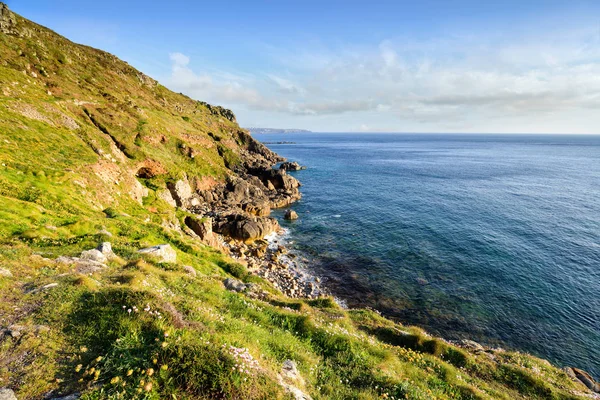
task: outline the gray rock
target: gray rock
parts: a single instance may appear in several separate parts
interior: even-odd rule
[[[296,362],[288,359],[284,361],[281,372],[282,376],[289,379],[294,380],[302,379],[302,378],[298,371]]]
[[[474,352],[481,352],[486,351],[484,347],[478,343],[474,341],[466,339],[463,339],[458,342],[459,346],[468,350],[470,350]]]
[[[281,372],[278,378],[280,384],[286,391],[292,395],[295,400],[312,400],[310,396],[297,387],[296,385],[300,386],[304,386],[304,380],[298,371],[297,366],[295,362],[291,360],[285,360],[283,364]]]
[[[4,3],[0,3],[0,32],[7,34],[14,33],[17,24],[17,20],[15,14],[10,11],[8,7]]]
[[[177,207],[177,203],[172,195],[170,190],[166,189],[162,189],[164,190],[158,190],[156,194],[157,198],[162,200],[166,202],[173,207]]]
[[[228,290],[237,292],[241,292],[245,291],[248,287],[249,286],[240,281],[236,279],[232,278],[226,278],[224,282],[225,288]]]
[[[17,338],[19,337],[25,332],[26,328],[23,326],[14,324],[14,325],[9,326],[8,329],[5,330],[5,334],[13,338]]]
[[[103,235],[108,237],[112,237],[113,235],[113,234],[104,228],[102,230],[98,231],[98,234]]]
[[[176,263],[177,257],[175,250],[168,244],[159,245],[150,247],[139,250],[138,253],[150,256],[154,258],[159,262],[172,263]]]
[[[14,275],[9,270],[4,268],[0,268],[0,276],[7,277],[11,277]]]
[[[281,164],[279,168],[283,170],[290,171],[297,171],[306,169],[306,167],[302,166],[297,162],[285,162]]]
[[[12,390],[7,388],[0,388],[0,400],[17,400],[17,398]],[[0,7],[2,7],[2,4],[0,4]]]
[[[284,219],[289,220],[297,220],[299,217],[297,213],[293,210],[289,209],[285,212]]]
[[[91,260],[81,260],[76,263],[75,270],[78,273],[88,275],[86,274],[91,274],[100,271],[108,266],[103,263]]]
[[[191,266],[184,266],[184,271],[186,271],[190,276],[195,277],[197,276],[197,271]]]
[[[192,190],[190,185],[187,180],[179,180],[174,183],[169,183],[167,186],[170,192],[175,201],[177,206],[182,207],[186,207],[189,199],[192,197]]]
[[[76,257],[60,256],[55,260],[56,263],[63,264],[74,264],[80,261],[80,258]]]
[[[98,249],[94,249],[90,250],[87,250],[82,252],[80,256],[80,259],[85,260],[89,260],[101,263],[106,263],[107,259],[106,255]]]
[[[264,217],[252,216],[244,214],[230,214],[225,216],[221,216],[213,225],[213,230],[218,233],[250,243],[278,230],[280,226],[275,219],[271,217]]]
[[[110,258],[114,257],[114,254],[112,250],[112,246],[110,242],[104,242],[99,245],[96,249],[97,250],[103,254],[106,258]]]
[[[590,374],[583,370],[576,368],[570,368],[574,376],[593,392],[600,393],[600,384],[593,379]]]

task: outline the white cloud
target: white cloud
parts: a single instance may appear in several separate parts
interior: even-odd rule
[[[174,67],[183,68],[187,67],[190,61],[189,57],[181,53],[177,52],[176,53],[172,53],[169,55]]]
[[[263,72],[241,76],[224,71],[217,73],[195,72],[191,69],[189,56],[179,53],[171,53],[172,68],[169,85],[196,98],[229,106],[254,124],[270,125],[269,121],[259,122],[252,115],[288,121],[287,126],[304,127],[337,130],[373,130],[373,126],[386,126],[398,131],[412,130],[511,131],[565,131],[594,131],[600,124],[600,115],[595,110],[600,107],[600,47],[596,29],[579,28],[540,36],[487,38],[459,37],[419,41],[407,39],[387,40],[369,46],[347,47],[331,50],[319,45],[314,52],[300,48],[293,54],[286,50],[279,52],[271,48],[276,62]],[[579,119],[577,124],[571,123],[574,117]]]

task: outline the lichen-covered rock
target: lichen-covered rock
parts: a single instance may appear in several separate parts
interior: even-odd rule
[[[111,258],[115,256],[112,250],[112,246],[110,242],[103,242],[95,249],[97,250],[104,255],[107,259]]]
[[[174,249],[168,244],[164,244],[141,249],[137,252],[140,254],[143,254],[151,257],[155,259],[159,262],[170,263],[175,263],[177,260],[177,255]]]
[[[82,252],[80,256],[81,261],[82,260],[89,260],[101,263],[103,263],[107,262],[107,257],[100,250],[96,249],[91,249],[93,250],[87,250]]]
[[[169,183],[167,186],[178,207],[186,207],[189,201],[193,194],[191,186],[187,180],[177,180],[179,181]]]
[[[17,398],[12,390],[7,388],[0,388],[0,400],[17,400]],[[2,4],[0,4],[0,7],[2,7]]]
[[[166,202],[173,207],[177,207],[177,203],[174,198],[169,189],[165,189],[161,190],[158,190],[156,193],[157,198]]]
[[[461,347],[474,352],[477,353],[485,351],[485,348],[480,344],[472,340],[465,339],[461,339],[457,344]]]
[[[17,20],[15,14],[10,11],[8,7],[4,3],[0,3],[0,32],[7,34],[15,33],[15,29],[17,24]]]
[[[186,266],[183,267],[185,272],[189,274],[191,276],[195,278],[197,275],[197,271],[191,266],[186,265]]]
[[[223,283],[226,289],[232,291],[238,292],[242,292],[246,290],[249,286],[236,279],[232,278],[226,278]]]
[[[13,275],[10,270],[4,268],[0,268],[0,276],[7,277],[12,277]]]

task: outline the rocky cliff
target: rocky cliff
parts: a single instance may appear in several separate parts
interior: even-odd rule
[[[298,281],[285,248],[263,237],[278,230],[278,222],[270,216],[272,208],[285,207],[300,198],[300,183],[288,172],[302,169],[292,162],[274,170],[280,158],[238,126],[233,112],[171,92],[153,79],[106,52],[75,43],[16,14],[0,2],[0,399],[295,399],[431,399],[560,399],[593,398],[597,383],[580,369],[560,370],[532,356],[465,343],[449,343],[418,329],[387,320],[371,310],[345,310],[320,292],[316,281]]]

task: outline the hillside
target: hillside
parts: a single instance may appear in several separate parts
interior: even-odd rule
[[[299,182],[284,170],[271,167],[282,160],[237,125],[233,112],[176,94],[110,54],[72,42],[16,14],[0,4],[0,399],[253,399],[577,399],[597,396],[581,382],[583,372],[575,369],[560,370],[544,360],[516,352],[484,348],[468,340],[454,345],[418,329],[387,320],[372,310],[343,310],[313,282],[298,280],[281,259],[286,250],[263,239],[278,229],[278,221],[270,216],[271,209],[285,207],[300,198]]]

